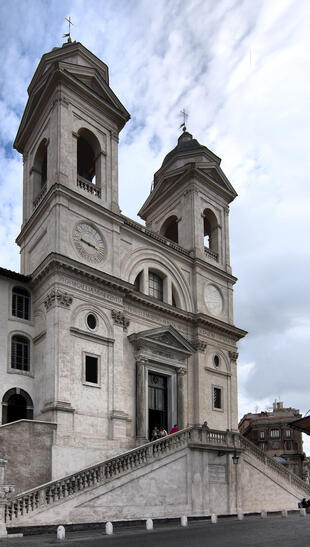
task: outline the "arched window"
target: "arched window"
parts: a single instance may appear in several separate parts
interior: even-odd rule
[[[95,190],[101,187],[100,175],[100,165],[101,151],[99,142],[95,135],[85,128],[81,128],[78,133],[77,148],[77,168],[78,184],[84,188],[86,183],[86,189],[92,193],[100,196],[99,192]],[[87,186],[87,182],[92,184],[88,185]]]
[[[14,369],[24,371],[30,371],[30,343],[29,339],[24,336],[20,335],[13,335],[11,343],[11,368]]]
[[[180,307],[180,301],[179,296],[174,285],[172,283],[172,306],[176,307]]]
[[[33,419],[33,403],[31,398],[28,393],[23,390],[19,388],[12,388],[5,393],[2,400],[2,424],[10,423],[18,420],[25,419]]]
[[[33,198],[36,199],[45,187],[47,182],[47,141],[45,138],[40,144],[37,150],[34,161],[32,170],[34,175],[33,182]]]
[[[29,320],[30,318],[30,294],[27,290],[22,287],[17,286],[13,288],[12,295],[12,315],[19,318]]]
[[[205,209],[203,214],[204,234],[204,244],[206,249],[212,251],[214,255],[214,259],[218,257],[218,224],[217,219],[214,213],[209,209]]]
[[[159,300],[163,301],[163,281],[161,277],[156,273],[152,271],[149,271],[148,277],[149,283],[149,295]]]
[[[173,241],[178,244],[178,221],[176,216],[172,215],[167,219],[166,220],[161,228],[160,233],[172,241]]]
[[[136,277],[134,283],[135,289],[138,291],[142,290],[141,289],[140,285],[142,276],[142,272],[140,272]]]

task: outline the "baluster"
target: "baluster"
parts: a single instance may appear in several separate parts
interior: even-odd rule
[[[14,502],[14,515],[16,519],[18,516],[18,500]]]
[[[25,498],[22,497],[17,500],[18,512],[19,515],[23,515],[24,513],[24,509],[26,509],[25,504],[24,505]]]
[[[12,503],[10,503],[6,505],[7,513],[9,520],[11,521],[13,516],[12,505]]]
[[[31,511],[33,511],[33,493],[31,493],[28,498],[28,509],[29,513]]]

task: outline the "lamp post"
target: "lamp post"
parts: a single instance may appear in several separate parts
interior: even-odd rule
[[[238,474],[237,467],[239,460],[239,456],[238,456],[236,451],[235,451],[232,457],[232,460],[235,467],[235,489],[236,507],[236,512],[238,515]]]

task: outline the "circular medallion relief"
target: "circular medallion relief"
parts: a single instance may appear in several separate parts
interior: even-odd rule
[[[105,248],[103,239],[99,231],[92,225],[85,222],[79,222],[75,227],[73,231],[73,239],[75,247],[77,251],[83,258],[92,263],[97,263],[103,261]]]
[[[208,310],[211,315],[217,316],[221,314],[223,310],[223,300],[222,295],[219,289],[215,286],[211,284],[207,284],[205,288],[205,302],[207,306]]]

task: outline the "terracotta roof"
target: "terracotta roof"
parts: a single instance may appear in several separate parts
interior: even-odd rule
[[[7,269],[0,267],[0,274],[1,276],[25,282],[29,282],[31,280],[31,276],[21,274],[17,272]]]

